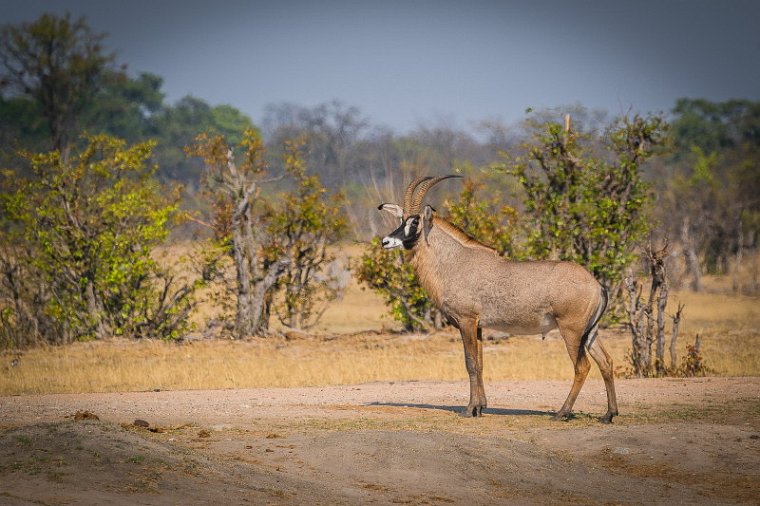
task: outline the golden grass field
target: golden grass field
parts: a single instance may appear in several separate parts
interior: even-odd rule
[[[0,357],[0,395],[35,393],[98,392],[189,389],[313,386],[352,384],[376,381],[443,380],[466,380],[461,341],[454,330],[428,334],[401,334],[378,297],[352,283],[343,299],[332,304],[311,337],[305,339],[257,338],[245,341],[215,340],[193,340],[180,343],[118,339],[28,350],[23,353],[14,367],[10,364],[17,355],[7,352]],[[697,332],[703,336],[702,355],[715,375],[740,376],[760,375],[760,298],[720,293],[677,292],[671,295],[671,303],[686,303],[679,341],[679,357],[683,357]],[[544,340],[537,336],[519,336],[487,341],[485,347],[485,375],[487,380],[534,379],[572,379],[572,368],[560,336],[554,331]],[[625,374],[630,341],[627,331],[620,328],[604,330],[601,334],[620,374]],[[722,280],[708,280],[708,286],[721,286]],[[592,367],[591,377],[599,377],[597,369]]]

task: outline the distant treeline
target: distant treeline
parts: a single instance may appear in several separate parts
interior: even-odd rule
[[[161,77],[150,74],[131,75],[104,46],[105,35],[94,32],[83,19],[44,15],[35,21],[0,28],[0,348],[21,348],[41,343],[58,344],[113,335],[175,339],[194,331],[190,318],[204,291],[219,314],[206,320],[203,335],[266,336],[273,317],[289,328],[309,328],[346,286],[347,269],[336,256],[338,242],[353,239],[368,243],[363,254],[350,267],[358,280],[384,297],[394,317],[410,329],[440,324],[442,319],[397,251],[383,251],[375,238],[391,229],[375,207],[381,202],[398,202],[408,182],[420,175],[463,174],[464,184],[437,188],[429,203],[456,225],[511,259],[563,259],[584,265],[610,290],[612,314],[622,316],[624,277],[636,270],[640,250],[655,251],[647,243],[671,244],[661,255],[678,267],[667,270],[676,281],[686,280],[699,291],[702,272],[732,273],[735,291],[758,293],[757,245],[760,226],[760,102],[734,100],[718,103],[697,99],[680,99],[668,115],[632,113],[616,118],[578,106],[526,112],[524,120],[511,124],[485,120],[468,131],[441,125],[424,125],[405,135],[372,124],[358,109],[337,100],[312,107],[286,103],[271,105],[256,122],[231,105],[212,105],[192,96],[166,104]],[[154,256],[178,229],[196,239],[188,256],[161,263]]]
[[[203,165],[199,158],[187,156],[183,150],[201,133],[221,134],[235,146],[249,127],[259,129],[266,143],[270,174],[284,173],[283,153],[286,139],[302,139],[307,170],[319,175],[325,187],[344,192],[351,231],[361,240],[377,234],[382,222],[373,206],[378,200],[394,198],[413,175],[458,172],[495,182],[482,188],[487,198],[491,188],[497,188],[499,197],[518,209],[523,199],[519,185],[488,168],[504,162],[504,154],[515,158],[535,127],[546,120],[559,121],[569,112],[575,130],[601,136],[611,121],[605,111],[589,111],[578,105],[526,113],[525,119],[512,125],[486,120],[467,131],[440,124],[424,125],[405,135],[375,125],[357,108],[337,100],[312,107],[288,103],[269,105],[263,118],[252,119],[231,105],[211,105],[192,95],[167,104],[160,76],[145,73],[134,76],[106,49],[107,35],[95,32],[83,19],[45,15],[32,23],[4,26],[1,37],[0,154],[3,166],[28,175],[28,168],[15,154],[20,150],[39,152],[78,143],[81,132],[110,134],[131,144],[149,139],[157,142],[150,161],[158,165],[158,178],[183,184],[187,207],[203,206],[195,196],[201,185]],[[734,100],[719,103],[684,97],[664,117],[670,124],[668,143],[642,168],[656,199],[652,215],[658,234],[682,246],[697,289],[700,271],[728,272],[731,259],[757,246],[757,232],[760,227],[760,101]],[[57,54],[45,45],[57,40]]]

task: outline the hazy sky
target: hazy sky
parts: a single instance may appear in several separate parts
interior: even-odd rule
[[[443,123],[463,129],[482,119],[518,120],[528,107],[539,108],[579,103],[611,112],[668,112],[679,97],[706,98],[717,101],[733,98],[760,100],[760,0],[669,0],[505,1],[325,0],[219,1],[137,0],[0,0],[0,22],[32,21],[44,11],[84,15],[95,30],[109,33],[108,44],[133,73],[148,71],[164,77],[164,89],[170,102],[190,93],[214,105],[228,102],[260,122],[266,104],[284,102],[313,106],[336,98],[358,107],[373,123],[404,132],[420,124]]]

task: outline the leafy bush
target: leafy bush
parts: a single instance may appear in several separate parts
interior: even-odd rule
[[[636,248],[650,230],[649,207],[651,199],[649,186],[644,182],[641,173],[641,165],[655,154],[655,148],[663,142],[666,125],[658,116],[646,117],[621,118],[609,125],[603,137],[575,131],[551,121],[534,126],[532,139],[524,145],[522,155],[510,159],[502,169],[516,177],[524,192],[524,203],[531,232],[526,241],[527,255],[535,259],[555,259],[573,261],[588,268],[600,282],[606,286],[619,310],[622,281],[625,271],[637,257]]]
[[[503,199],[500,192],[492,190],[487,198],[484,194],[485,183],[475,179],[465,179],[463,189],[457,201],[446,201],[445,206],[450,221],[469,235],[484,244],[497,250],[499,254],[504,255],[509,258],[520,257],[519,242],[522,234],[519,229],[517,211],[512,207],[502,203]]]
[[[346,233],[347,225],[342,208],[346,200],[340,192],[330,196],[317,175],[307,175],[306,162],[303,155],[301,140],[286,141],[284,163],[285,169],[296,183],[296,189],[282,195],[281,205],[270,209],[268,226],[271,242],[267,249],[270,258],[287,257],[290,261],[284,268],[277,285],[284,293],[282,304],[276,309],[281,322],[293,328],[306,328],[316,323],[326,307],[324,303],[333,300],[339,295],[341,288],[337,273],[331,273],[325,268],[337,259],[328,247],[336,243]]]
[[[4,271],[0,287],[0,336],[6,345],[23,345],[22,340],[55,343],[113,335],[129,335],[151,337],[177,337],[187,330],[193,285],[178,283],[171,274],[161,269],[151,257],[152,250],[168,236],[168,224],[177,217],[179,195],[161,187],[154,177],[155,168],[145,164],[152,151],[152,143],[143,143],[128,147],[120,140],[101,135],[86,138],[88,145],[79,152],[65,158],[58,150],[39,154],[23,153],[35,176],[29,180],[17,180],[13,172],[6,173],[0,203],[5,218],[1,235],[0,265]],[[23,340],[22,333],[29,333]]]

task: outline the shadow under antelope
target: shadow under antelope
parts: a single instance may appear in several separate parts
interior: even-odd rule
[[[406,189],[403,206],[385,202],[377,207],[400,219],[400,226],[382,239],[382,246],[387,249],[402,247],[409,251],[408,260],[413,266],[422,286],[450,323],[459,329],[464,345],[465,362],[470,382],[470,399],[463,416],[480,416],[487,403],[482,375],[483,365],[482,328],[496,329],[517,334],[545,334],[555,328],[559,330],[574,366],[575,374],[571,389],[562,407],[555,415],[556,420],[567,419],[590,369],[589,355],[595,360],[602,374],[607,392],[608,408],[601,421],[609,424],[618,413],[613,374],[612,360],[597,336],[598,324],[607,306],[608,298],[606,289],[584,268],[574,263],[557,261],[510,261],[498,255],[496,251],[473,239],[447,221],[436,215],[430,205],[420,208],[427,191],[439,182],[456,176],[422,177],[415,180]]]

